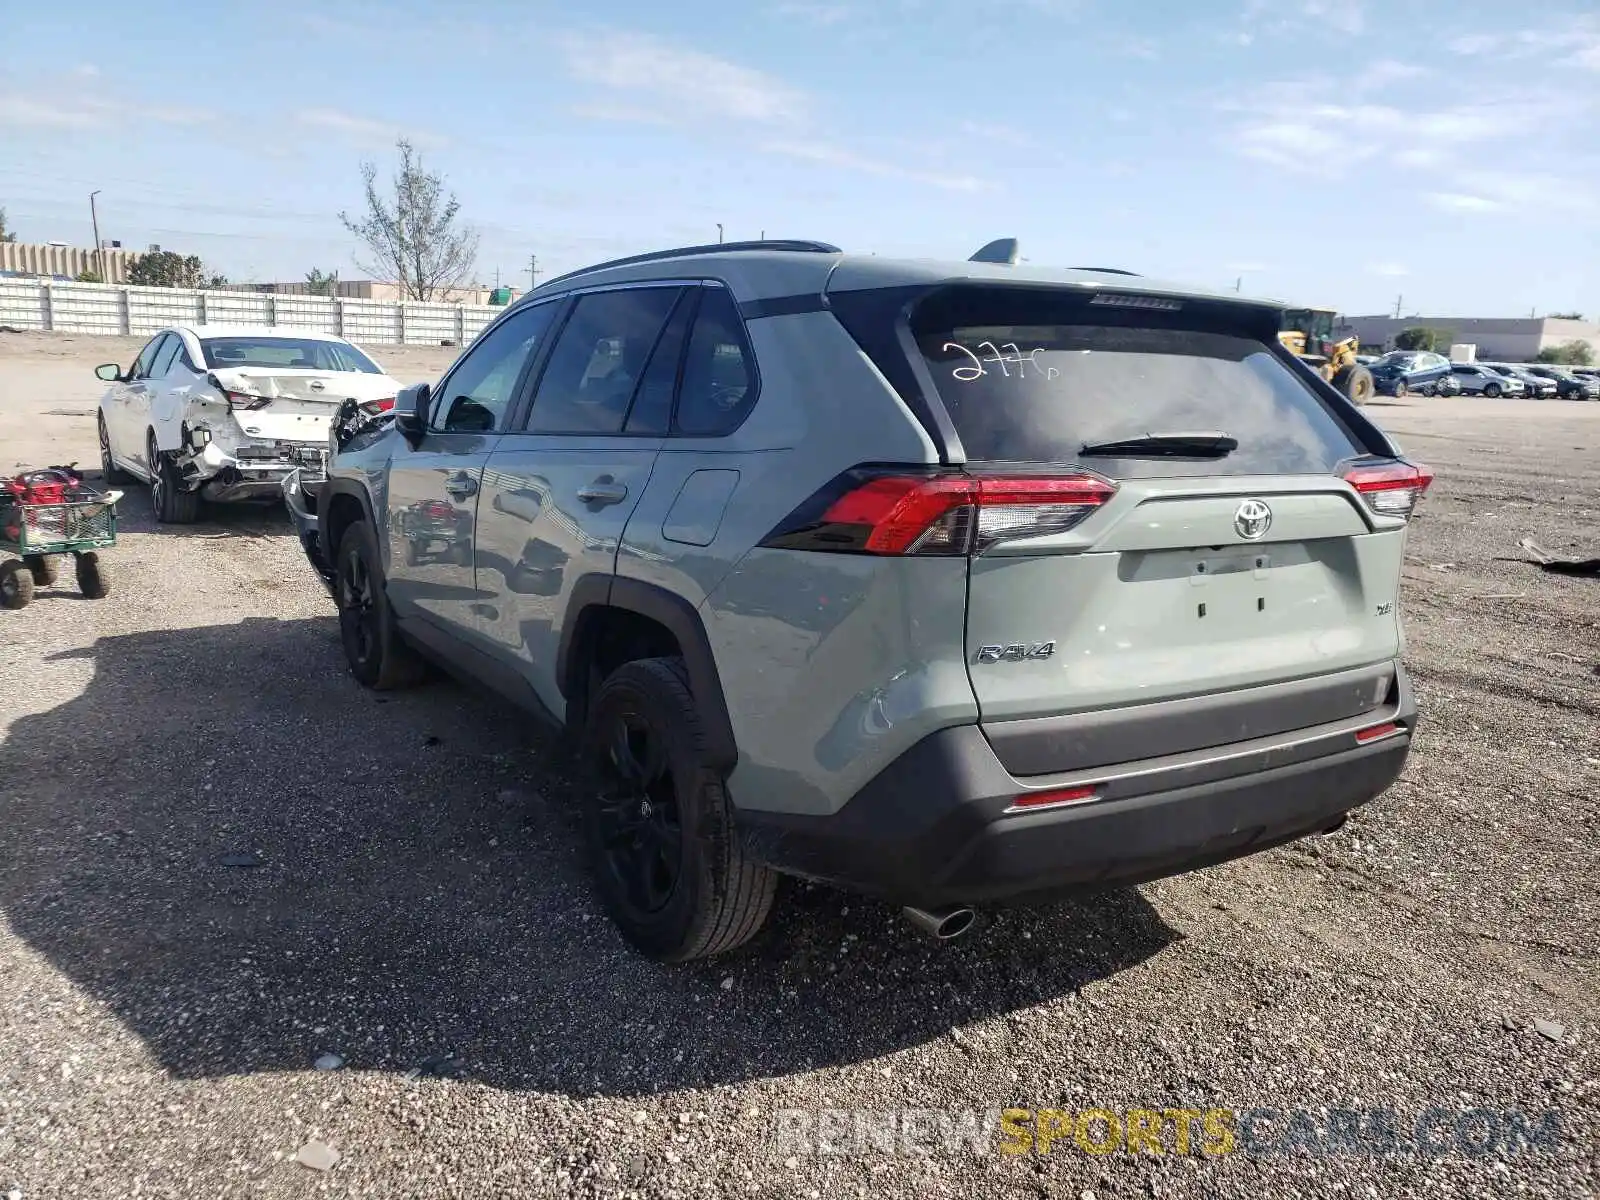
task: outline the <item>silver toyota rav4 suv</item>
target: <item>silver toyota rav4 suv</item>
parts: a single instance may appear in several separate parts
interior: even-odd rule
[[[1402,664],[1398,596],[1407,524],[1432,477],[1278,343],[1279,306],[1108,271],[1017,266],[1014,243],[964,261],[892,261],[806,241],[698,246],[610,262],[543,283],[488,326],[437,383],[404,390],[392,415],[349,414],[336,425],[326,482],[285,490],[304,545],[336,600],[351,672],[374,689],[416,681],[424,658],[489,686],[578,735],[596,783],[581,796],[599,894],[627,938],[646,954],[673,962],[730,950],[762,927],[784,873],[886,899],[941,937],[962,932],[979,904],[1043,901],[1078,888],[1125,885],[1204,866],[1332,828],[1395,781],[1408,755],[1416,709]]]

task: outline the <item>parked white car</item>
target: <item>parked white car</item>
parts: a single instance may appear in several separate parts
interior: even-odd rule
[[[342,337],[281,327],[196,325],[170,327],[157,333],[125,371],[117,364],[102,364],[95,373],[111,385],[100,401],[98,419],[102,468],[109,482],[131,476],[150,484],[157,521],[184,524],[198,518],[201,499],[223,502],[280,500],[282,479],[295,469],[304,469],[304,477],[316,479],[324,469],[330,424],[346,399],[373,413],[392,408],[401,385],[363,351]]]

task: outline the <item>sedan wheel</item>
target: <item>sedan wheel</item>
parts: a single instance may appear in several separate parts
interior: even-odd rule
[[[1394,385],[1393,395],[1397,398],[1404,398],[1408,393],[1407,382],[1403,379],[1397,379]]]
[[[97,427],[101,464],[102,481],[109,484],[126,482],[128,477],[115,463],[108,430],[105,422],[104,415],[100,414],[97,418]]]
[[[1490,383],[1484,387],[1483,393],[1486,398],[1499,398],[1502,392],[1502,390],[1498,384]]]

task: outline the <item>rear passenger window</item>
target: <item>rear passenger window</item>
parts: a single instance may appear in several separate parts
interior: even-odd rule
[[[529,432],[548,434],[612,434],[621,432],[634,396],[665,323],[681,293],[681,288],[658,287],[621,289],[580,296],[556,342],[535,394],[528,425]]]
[[[624,431],[630,434],[666,434],[669,428],[673,401],[689,325],[695,312],[698,290],[686,290],[682,295],[657,343],[633,400]]]
[[[1363,450],[1303,378],[1265,342],[1230,330],[1227,316],[1095,308],[1075,299],[1007,289],[960,288],[923,302],[911,321],[918,346],[971,461],[1073,465],[1124,478],[1326,472]],[[1223,458],[1082,455],[1086,444],[1126,440],[1151,433],[1222,432],[1238,440],[1238,448]]]
[[[756,389],[752,358],[744,336],[742,323],[729,293],[720,287],[703,290],[686,358],[675,423],[676,433],[694,436],[720,436],[731,432],[741,424],[754,402]]]

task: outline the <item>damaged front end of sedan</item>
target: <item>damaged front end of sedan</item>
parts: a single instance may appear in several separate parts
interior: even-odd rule
[[[333,594],[334,576],[330,548],[325,552],[320,539],[320,513],[322,486],[326,479],[328,462],[354,442],[367,443],[392,428],[395,413],[393,402],[364,403],[348,398],[339,407],[330,425],[319,463],[290,470],[281,483],[281,494],[304,552],[327,590]]]

